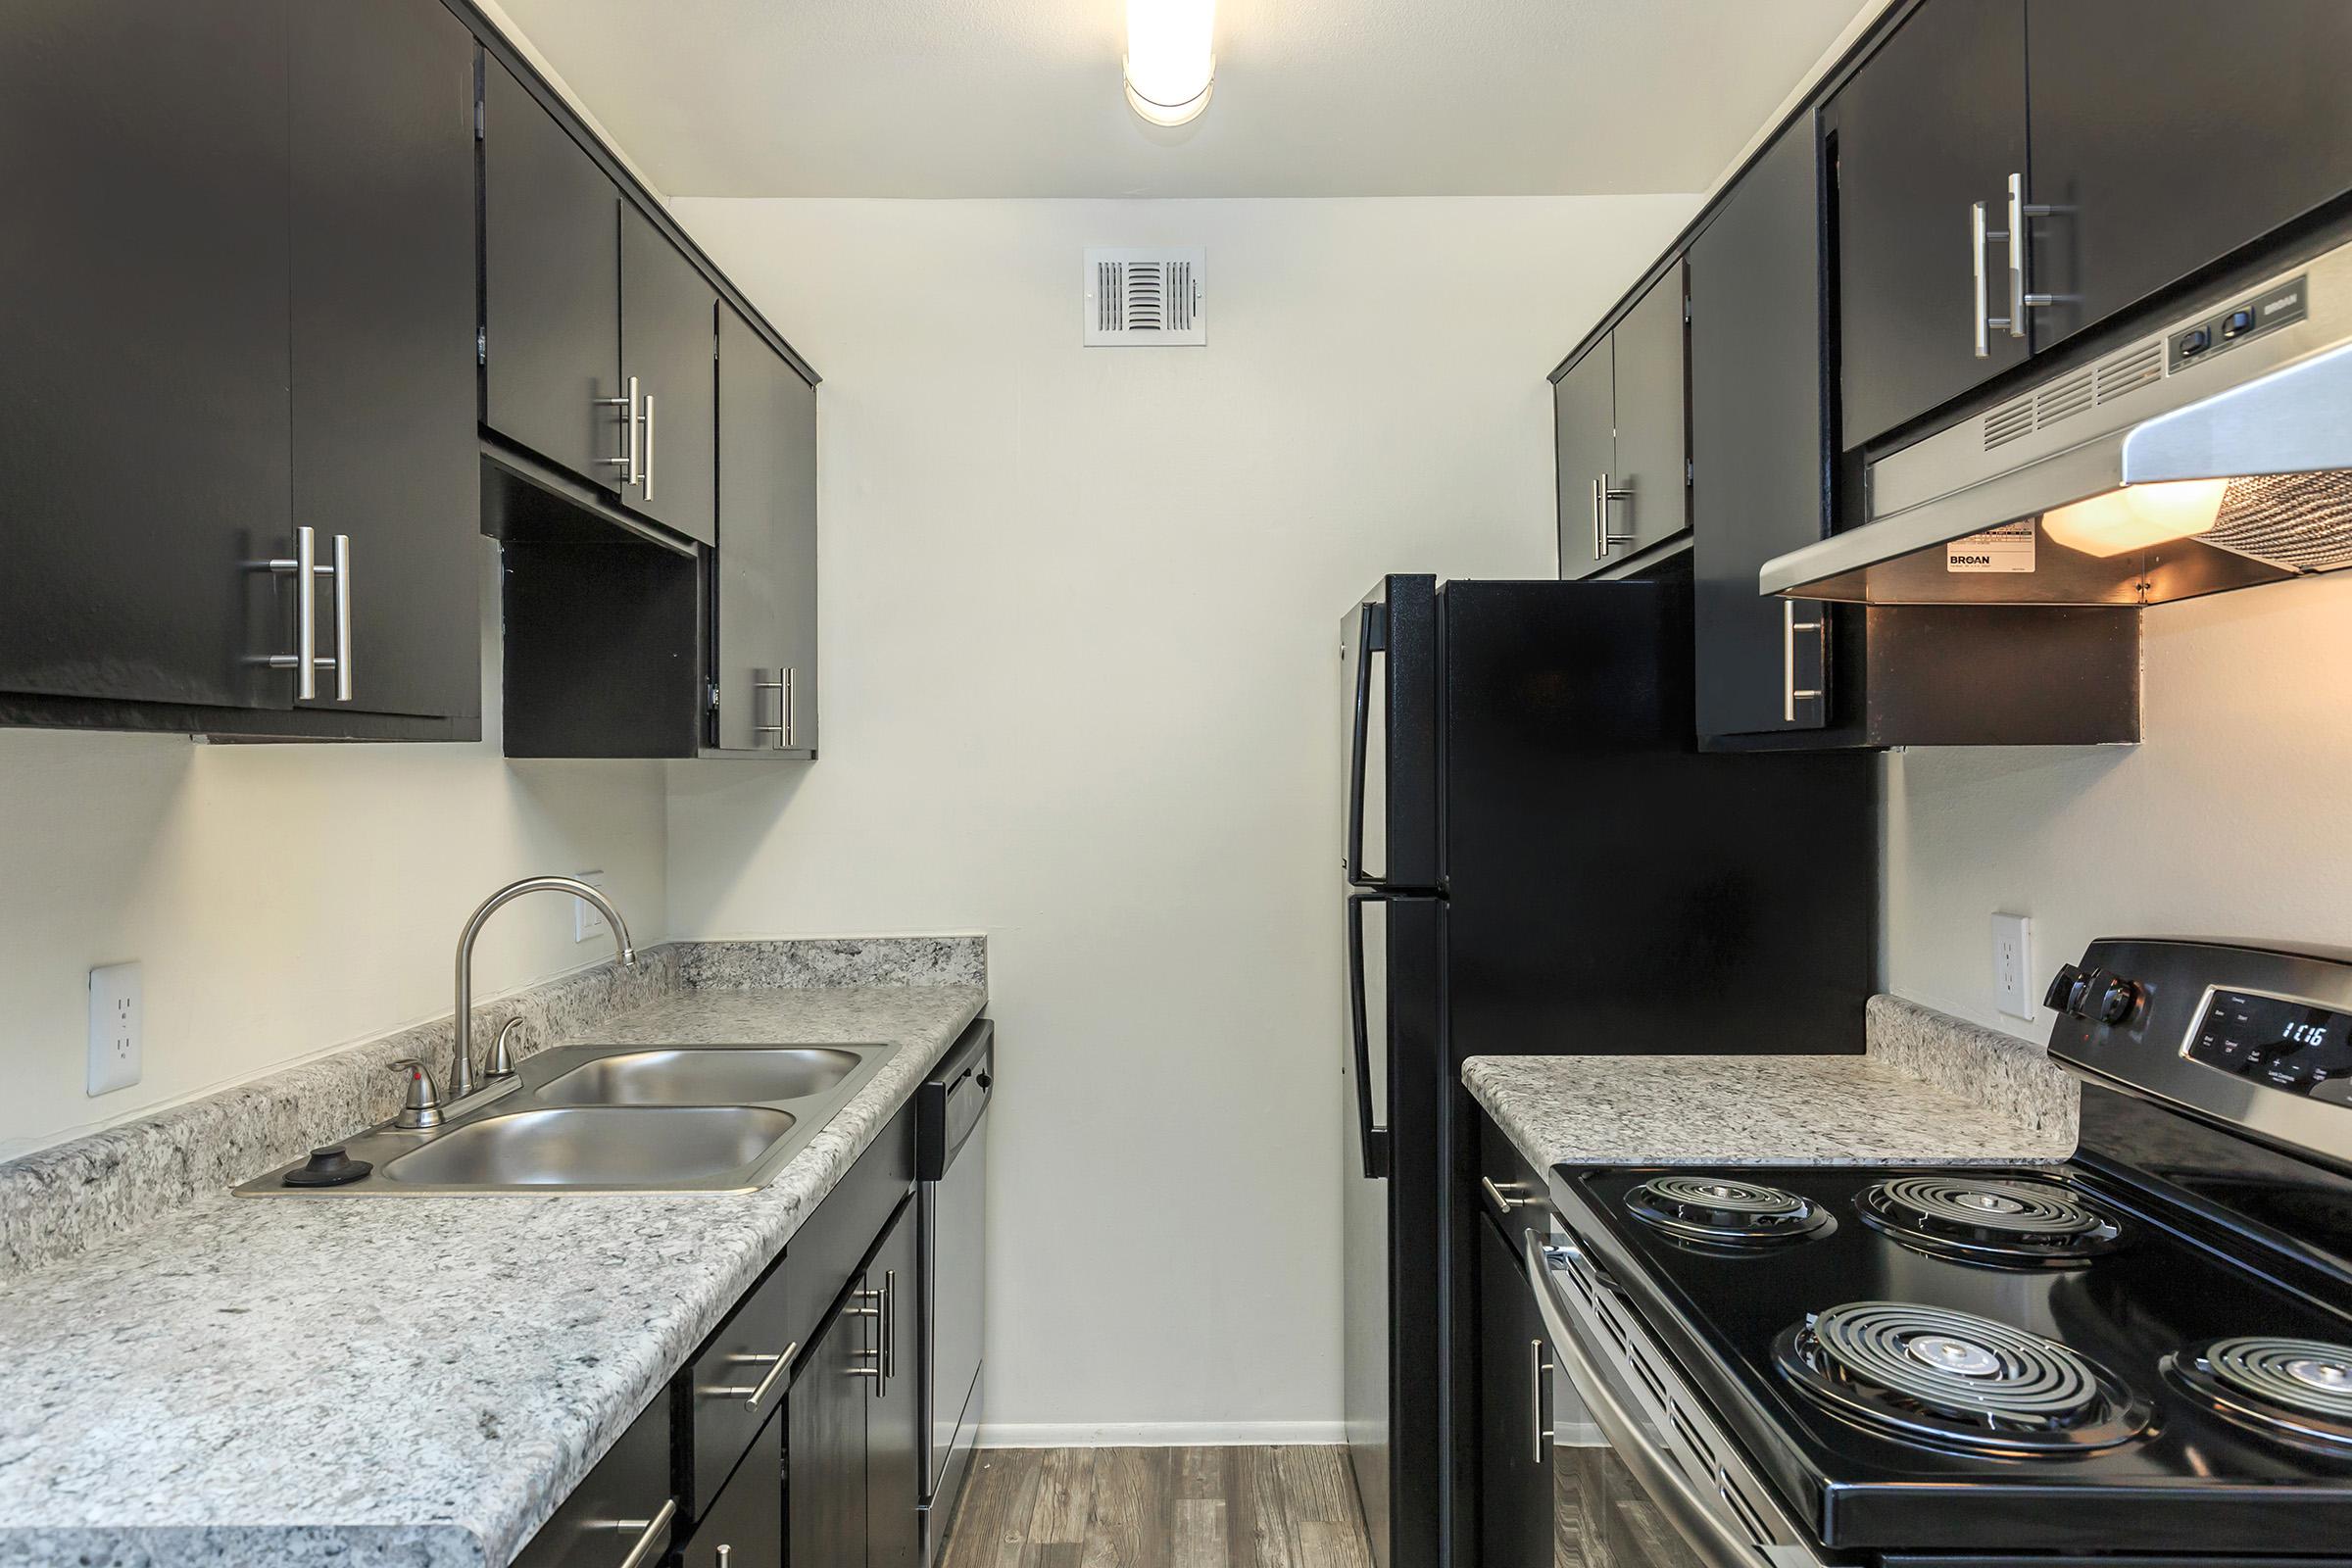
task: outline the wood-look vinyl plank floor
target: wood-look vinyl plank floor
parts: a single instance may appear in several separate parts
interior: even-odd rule
[[[950,1531],[941,1568],[1372,1568],[1345,1452],[1336,1446],[1293,1446],[1010,1449],[980,1450]]]

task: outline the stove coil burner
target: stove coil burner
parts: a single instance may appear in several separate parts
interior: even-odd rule
[[[2060,1344],[1974,1314],[1901,1302],[1862,1301],[1832,1307],[1779,1337],[1775,1350],[1782,1372],[1813,1398],[1841,1416],[1904,1441],[1971,1451],[2043,1454],[2087,1451],[2123,1444],[2145,1427],[2151,1407],[2095,1364]]]
[[[2191,1353],[2176,1353],[2165,1358],[2164,1371],[2219,1412],[2272,1435],[2315,1443],[2336,1449],[2352,1446],[2352,1346],[2270,1336],[2250,1336],[2220,1339]]]
[[[1929,1175],[1892,1178],[1869,1188],[1857,1201],[1863,1221],[1911,1248],[1933,1254],[2007,1266],[2069,1266],[2113,1250],[2120,1238],[2119,1227],[2064,1189],[2049,1183]]]
[[[1668,1175],[1645,1181],[1627,1196],[1628,1209],[1645,1223],[1680,1240],[1723,1247],[1752,1248],[1803,1240],[1832,1230],[1836,1222],[1827,1210],[1805,1198],[1780,1189],[1747,1182],[1707,1176]]]

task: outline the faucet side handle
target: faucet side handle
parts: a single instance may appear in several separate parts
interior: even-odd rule
[[[400,1130],[426,1130],[441,1125],[443,1115],[437,1091],[429,1070],[422,1062],[414,1058],[404,1058],[389,1064],[388,1070],[408,1074],[409,1082],[405,1099],[394,1124]]]
[[[492,1081],[515,1076],[515,1065],[510,1042],[519,1037],[524,1022],[520,1014],[508,1018],[498,1031],[483,1069],[483,1079]]]

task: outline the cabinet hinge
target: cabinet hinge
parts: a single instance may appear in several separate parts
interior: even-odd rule
[[[716,681],[708,683],[707,690],[707,706],[709,710],[712,712],[718,711],[720,705],[720,689]]]
[[[1690,487],[1694,483],[1692,460],[1686,458],[1686,488]]]
[[[477,358],[477,365],[486,366],[487,355],[486,346],[486,328],[477,328],[476,340]]]
[[[478,95],[473,108],[473,131],[476,141],[485,139],[485,106],[483,101]]]
[[[1687,325],[1692,320],[1690,299],[1687,295],[1682,304],[1682,315],[1683,320]]]

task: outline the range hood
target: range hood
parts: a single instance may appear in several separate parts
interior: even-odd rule
[[[2147,605],[2352,566],[2352,244],[2199,311],[2172,316],[2126,348],[2054,375],[2028,391],[1867,465],[1865,524],[1767,562],[1758,575],[1762,594],[1875,604]]]

